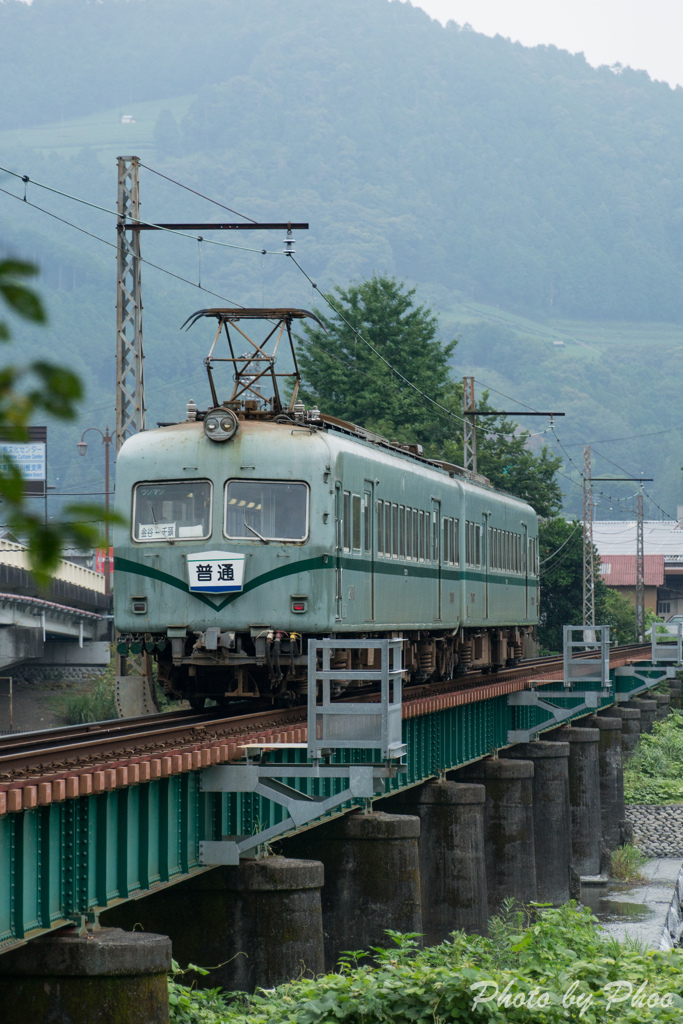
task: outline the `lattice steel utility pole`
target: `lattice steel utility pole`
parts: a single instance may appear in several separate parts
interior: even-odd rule
[[[591,464],[591,446],[584,446],[583,479],[583,625],[595,626],[595,573],[593,535],[593,510]]]
[[[475,408],[474,377],[463,377],[463,464],[465,469],[477,473],[476,430],[476,421],[473,415]]]
[[[641,485],[637,498],[636,542],[636,635],[638,642],[644,643],[645,615],[644,555],[644,513],[643,490]]]
[[[144,393],[140,233],[131,229],[130,224],[140,218],[139,157],[118,157],[117,331],[116,354],[116,452],[128,437],[145,429],[145,410]]]

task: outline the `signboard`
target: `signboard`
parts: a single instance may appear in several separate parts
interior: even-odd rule
[[[7,474],[11,456],[19,470],[24,481],[24,493],[29,496],[47,496],[47,426],[29,426],[28,431],[28,440],[24,442],[12,441],[0,435],[0,474]]]
[[[208,551],[185,556],[187,560],[189,588],[191,592],[220,593],[240,592],[243,588],[245,555],[218,551]]]
[[[46,477],[46,443],[16,443],[0,442],[0,470],[5,476],[8,472],[9,460],[6,456],[10,456],[19,469],[24,480],[31,481],[44,481]]]

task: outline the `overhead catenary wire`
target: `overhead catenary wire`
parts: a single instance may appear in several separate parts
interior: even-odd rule
[[[140,163],[140,167],[145,169],[179,187],[205,200],[210,203],[227,211],[252,223],[258,223],[254,219],[231,208],[221,203],[178,181],[147,165]]]
[[[107,246],[116,250],[117,245],[53,212],[48,210],[5,189],[0,187],[1,192],[42,213]],[[222,300],[238,308],[243,308],[239,303],[186,278],[145,258],[140,256],[140,262],[204,292]]]
[[[99,211],[118,218],[119,212],[100,205],[34,180],[27,175],[22,175],[10,169],[0,165],[0,170],[22,181],[26,185],[30,183],[36,187],[44,189],[52,193]],[[266,255],[282,256],[287,254],[281,251],[274,251],[224,242],[214,239],[204,239],[210,244],[222,247]],[[139,218],[135,218],[136,223],[150,226],[169,234],[198,241],[199,236],[185,231],[167,227]],[[23,197],[17,197],[24,201]]]

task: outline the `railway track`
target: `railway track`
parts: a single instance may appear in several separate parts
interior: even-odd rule
[[[306,736],[306,706],[252,711],[228,717],[225,713],[212,717],[213,709],[201,713],[187,710],[142,717],[10,735],[0,738],[0,807],[17,802],[20,793],[29,790],[28,799],[43,802],[80,794],[82,787],[95,792],[241,757],[241,747],[247,742],[303,742]],[[533,681],[548,682],[562,674],[562,656],[532,659],[498,673],[469,675],[438,683],[410,685],[403,690],[403,717],[410,717],[527,688]],[[610,656],[613,667],[648,657],[650,645],[630,645],[613,649]],[[350,701],[378,701],[378,694],[370,692],[340,699]]]

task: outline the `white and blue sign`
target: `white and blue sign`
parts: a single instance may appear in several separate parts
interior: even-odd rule
[[[218,551],[209,551],[185,556],[187,560],[189,589],[192,592],[214,593],[218,594],[236,592],[240,592],[243,588],[245,555]]]
[[[7,476],[9,460],[6,456],[10,456],[24,480],[41,481],[46,480],[46,443],[9,443],[1,442],[0,447],[0,472]]]

